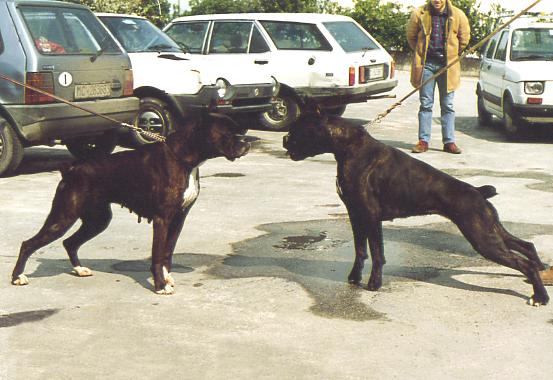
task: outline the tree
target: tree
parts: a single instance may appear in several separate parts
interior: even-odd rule
[[[381,0],[356,0],[353,10],[343,12],[357,21],[362,26],[378,41],[389,51],[407,51],[408,47],[405,35],[405,28],[409,17],[409,13],[402,10],[401,4],[389,2],[381,2]]]
[[[92,9],[95,12],[119,13],[128,14],[132,14],[146,17],[155,24],[160,27],[167,24],[172,18],[171,6],[168,0],[67,0],[71,2],[85,5]]]
[[[198,14],[231,13],[248,13],[246,12],[277,13],[287,12],[296,13],[315,13],[320,12],[335,13],[343,9],[335,1],[329,0],[307,0],[303,1],[299,0],[190,0],[190,11],[186,14],[194,15]]]

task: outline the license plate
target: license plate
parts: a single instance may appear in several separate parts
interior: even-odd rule
[[[384,65],[372,65],[374,66],[369,66],[369,74],[368,79],[371,80],[378,79],[382,79],[384,76]]]
[[[109,97],[111,94],[111,83],[98,83],[96,84],[79,84],[75,85],[75,99],[101,98],[105,97]]]

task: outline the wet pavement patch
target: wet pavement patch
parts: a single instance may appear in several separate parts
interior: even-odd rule
[[[128,260],[124,261],[118,262],[112,265],[113,269],[118,272],[150,272],[151,260]],[[193,269],[179,264],[173,264],[172,270],[181,273],[187,273],[193,271]]]
[[[36,310],[23,312],[19,312],[0,315],[0,328],[13,327],[21,324],[28,323],[37,322],[47,318],[55,314],[61,310],[59,309],[46,309],[42,310]]]
[[[392,283],[430,282],[438,285],[471,291],[499,293],[526,299],[526,295],[507,289],[489,288],[463,282],[455,278],[464,274],[487,276],[497,275],[480,271],[472,271],[460,268],[490,266],[496,265],[477,254],[458,230],[456,226],[448,221],[416,227],[401,227],[389,226],[384,228],[384,244],[387,263],[384,267],[383,286],[379,292],[369,292],[365,289],[349,285],[346,280],[353,263],[354,249],[351,229],[347,218],[261,225],[259,229],[268,233],[233,245],[234,253],[220,262],[214,262],[207,273],[222,278],[277,277],[298,283],[306,290],[313,300],[310,311],[319,316],[352,320],[386,320],[386,316],[371,307],[371,299],[382,293],[390,292]],[[505,223],[505,227],[513,234],[526,240],[535,235],[553,235],[553,226],[542,225]],[[364,269],[363,286],[366,287],[371,267],[369,258]],[[394,291],[401,291],[401,287],[394,287]]]

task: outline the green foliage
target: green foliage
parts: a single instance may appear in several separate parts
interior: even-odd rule
[[[200,14],[231,13],[246,13],[250,12],[273,13],[291,12],[292,13],[315,13],[319,12],[336,13],[343,9],[335,1],[329,0],[307,0],[303,1],[299,0],[190,0],[190,11],[185,14],[192,15]]]
[[[172,18],[171,6],[168,0],[66,0],[71,2],[85,5],[89,7],[95,12],[132,14],[146,17],[155,24],[160,27],[166,25]]]
[[[403,11],[400,4],[389,2],[384,2],[380,0],[357,0],[353,9],[343,13],[353,18],[362,26],[389,51],[402,51],[409,48],[405,37],[405,29],[409,16],[409,12]]]

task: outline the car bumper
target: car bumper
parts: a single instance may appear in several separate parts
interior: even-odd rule
[[[181,113],[181,115],[185,115],[187,109],[208,109],[208,111],[228,114],[233,113],[258,112],[263,112],[272,109],[274,103],[272,99],[273,86],[270,84],[261,84],[257,85],[229,86],[225,98],[220,98],[217,93],[218,89],[214,86],[204,86],[199,93],[191,95],[180,94],[171,96],[175,105]]]
[[[124,128],[119,125],[101,117],[63,103],[55,103],[40,105],[6,105],[5,108],[15,122],[23,138],[33,145],[47,143],[53,140],[92,135],[111,129]],[[109,117],[121,123],[133,123],[139,108],[139,99],[135,97],[79,102],[75,104],[83,108]]]
[[[332,99],[332,103],[341,104],[364,102],[376,95],[384,93],[392,90],[396,87],[398,83],[397,79],[390,79],[392,80],[380,81],[378,83],[368,84],[356,87],[311,87],[297,88],[298,93],[317,100],[327,100]]]
[[[536,124],[544,124],[553,123],[553,105],[514,105],[513,107],[516,114],[523,120],[529,123]]]

